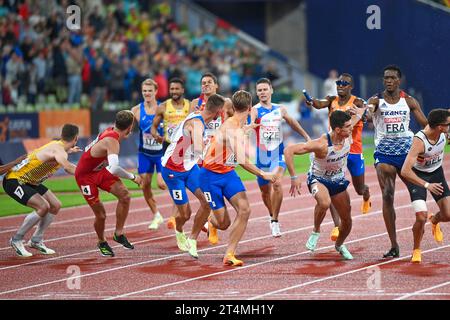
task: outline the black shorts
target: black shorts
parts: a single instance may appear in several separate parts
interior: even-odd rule
[[[26,206],[30,198],[37,193],[44,195],[48,190],[48,188],[41,184],[37,185],[28,184],[24,184],[20,183],[17,179],[3,179],[3,188],[8,195],[18,202]]]
[[[450,196],[450,191],[443,172],[442,166],[430,173],[420,171],[414,168],[413,169],[417,176],[429,183],[442,183],[442,187],[445,189],[441,195],[436,195],[430,192],[432,196],[436,202],[443,198]],[[422,200],[426,201],[427,195],[427,190],[422,186],[415,185],[408,181],[407,183],[407,187],[410,195],[411,201]]]

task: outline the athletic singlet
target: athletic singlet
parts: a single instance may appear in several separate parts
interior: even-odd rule
[[[329,133],[327,133],[328,147],[328,151],[326,157],[322,159],[316,158],[314,153],[311,153],[311,165],[309,171],[309,173],[317,177],[321,177],[327,180],[332,181],[337,181],[341,180],[345,178],[345,174],[347,159],[350,151],[351,139],[347,138],[344,142],[343,147],[339,150],[335,150],[331,140],[331,137]]]
[[[411,146],[413,134],[409,129],[410,115],[410,109],[405,99],[406,95],[403,91],[401,91],[399,101],[395,104],[389,104],[383,99],[381,93],[379,96],[379,105],[373,115],[373,121],[375,129],[375,152],[390,155],[404,155],[408,153]]]
[[[183,99],[183,109],[177,109],[173,106],[172,99],[166,100],[166,109],[164,115],[164,137],[167,142],[172,143],[170,138],[178,124],[182,122],[186,117],[189,113],[190,106],[189,104],[189,100]]]
[[[33,151],[21,162],[13,167],[8,173],[5,178],[8,179],[17,179],[21,183],[26,183],[34,185],[38,185],[51,176],[60,168],[60,164],[55,160],[48,161],[44,162],[37,158],[37,153],[46,147],[53,144],[59,144],[63,145],[63,141],[60,140],[56,141],[52,141]]]
[[[76,167],[75,176],[79,176],[83,174],[89,174],[93,172],[97,172],[100,171],[108,165],[108,160],[106,155],[102,157],[93,157],[90,152],[92,147],[97,143],[105,138],[109,137],[119,141],[119,134],[115,131],[113,127],[110,127],[98,135],[89,145],[85,147],[85,150],[80,159]]]
[[[172,136],[172,143],[168,147],[164,155],[161,160],[162,166],[174,171],[181,172],[185,172],[190,170],[197,164],[200,159],[200,156],[196,156],[193,149],[192,138],[186,139],[186,136],[184,134],[184,126],[186,122],[192,119],[200,119],[202,123],[205,131],[206,126],[202,116],[197,113],[191,113],[176,128]]]
[[[230,147],[229,143],[226,143],[226,145],[223,145],[223,139],[219,139],[222,141],[218,141],[216,136],[212,136],[209,148],[207,150],[206,155],[204,159],[202,167],[214,172],[219,173],[227,173],[233,170],[237,165],[237,161],[236,156]]]
[[[446,141],[446,135],[442,132],[438,140],[435,144],[431,144],[423,131],[418,131],[415,136],[424,142],[424,153],[420,153],[415,164],[414,163],[414,168],[420,171],[430,173],[442,166]]]
[[[362,154],[363,152],[362,138],[363,124],[362,119],[354,125],[352,133],[352,138],[353,142],[351,146],[350,153],[355,154]],[[339,105],[339,97],[337,96],[332,102],[329,109],[329,118],[331,115],[331,113],[337,110],[346,111],[351,108],[357,96],[352,95],[347,103],[343,105]]]
[[[163,146],[155,140],[151,134],[151,128],[155,114],[150,115],[146,113],[145,108],[144,102],[141,102],[140,107],[139,133],[139,152],[141,152],[153,156],[161,156]],[[164,126],[161,122],[157,130],[159,135],[163,136],[164,132]]]
[[[220,126],[224,121],[224,115],[223,110],[216,119],[211,120],[207,125],[207,128],[205,133],[205,137],[208,141],[214,134],[214,133]],[[206,101],[203,94],[202,93],[198,99],[197,107],[196,105],[195,110],[196,111],[203,111],[205,107],[206,103]]]
[[[283,118],[281,112],[280,106],[272,104],[272,108],[268,109],[260,104],[256,105],[257,111],[257,116],[255,120],[255,124],[261,124],[256,130],[258,154],[262,151],[273,151],[280,147],[283,151],[283,142],[282,129],[281,127]]]

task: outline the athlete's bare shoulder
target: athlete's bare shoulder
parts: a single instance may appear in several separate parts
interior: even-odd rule
[[[139,121],[140,109],[140,104],[137,105],[131,108],[131,112],[133,113],[136,120]]]

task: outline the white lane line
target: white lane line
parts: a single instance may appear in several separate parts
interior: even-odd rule
[[[387,264],[406,259],[411,257],[411,255],[407,255],[401,257],[384,262],[379,263],[370,265],[362,268],[356,269],[346,272],[323,278],[292,286],[273,291],[264,294],[258,295],[248,299],[249,300],[254,300],[259,299],[290,290],[298,288],[325,281],[341,277],[347,275],[366,270],[376,266],[386,265]],[[427,253],[440,250],[446,248],[450,247],[450,243],[449,245],[439,247],[423,251],[421,253]],[[412,228],[408,227],[396,231],[398,232],[401,231],[409,230]],[[356,241],[349,241],[348,244]]]
[[[45,239],[45,243],[56,241],[91,235],[95,235],[95,230],[90,232],[82,233],[70,235],[62,237]],[[313,199],[309,194],[304,194],[295,198],[291,197],[284,199],[284,202],[299,200],[302,197],[310,197]],[[150,223],[147,221],[142,222],[126,226],[126,229],[138,226],[147,225]],[[263,201],[252,202],[251,207],[253,211],[256,206],[263,205]],[[129,214],[132,213],[144,211],[148,211],[148,208],[142,208],[138,209],[130,210]],[[0,251],[10,250],[12,248],[8,246],[9,247],[4,247],[0,248]],[[381,194],[377,194],[371,197],[371,199],[381,198]],[[249,221],[257,220],[266,218],[269,216],[264,216],[250,220]],[[110,231],[115,230],[115,227],[105,229],[105,231]],[[80,218],[76,220],[94,219],[90,217],[88,218]],[[359,201],[360,199],[359,197],[357,198],[350,201]],[[402,190],[397,193],[403,193],[408,190]],[[199,202],[196,198],[196,201],[192,201],[191,204]],[[171,204],[167,204],[166,206],[171,208]],[[165,218],[164,221],[168,221],[168,218]],[[115,215],[115,212],[109,215]],[[51,226],[56,225],[53,222]],[[282,211],[280,211],[280,215],[282,215]],[[233,207],[230,209],[234,211]],[[309,207],[312,209],[315,207]]]
[[[165,260],[170,260],[170,259],[182,256],[187,256],[187,253],[179,253],[181,254],[170,255],[165,257],[134,263],[90,273],[81,275],[75,277],[71,277],[72,280],[75,279],[87,277],[128,268]],[[10,290],[6,291],[0,292],[0,295],[4,295],[9,293],[13,293],[29,289],[40,287],[57,283],[67,281],[67,278],[61,279],[33,285]],[[249,242],[258,241],[264,239],[272,238],[272,235],[263,236],[249,239],[239,242],[242,244]],[[314,226],[310,225],[311,226],[307,226],[283,232],[283,234],[287,234],[306,230],[310,230]],[[381,210],[373,212],[364,215],[360,215],[353,218],[353,220],[358,219],[380,214]],[[226,244],[221,245],[203,249],[198,252],[204,252],[218,249],[219,248],[224,248],[228,245]],[[272,260],[271,261],[283,260],[289,257],[299,255],[298,253],[285,257],[283,257]],[[238,270],[243,268],[247,268],[251,266],[255,266],[261,264],[261,263],[230,270]],[[331,220],[330,222],[324,223],[321,225],[330,225],[334,223]],[[398,209],[406,208],[411,205],[403,205],[405,206],[398,207]],[[302,210],[311,210],[311,208],[305,208]],[[49,261],[50,259],[39,261],[41,262]],[[290,212],[296,212],[299,210],[293,210]],[[431,202],[434,200],[430,200],[427,202]],[[211,276],[215,274],[210,275],[204,275],[207,276]],[[308,251],[304,253],[310,253]],[[148,240],[142,240],[145,241],[150,241]],[[387,233],[383,233],[382,235]]]
[[[417,291],[413,292],[414,293],[409,293],[395,299],[393,300],[404,300],[409,298],[413,296],[425,294],[426,292],[449,285],[450,285],[450,281],[448,281],[443,283],[430,287]],[[446,295],[450,296],[450,293],[446,293]],[[430,294],[433,295],[433,293]]]
[[[87,254],[98,251],[96,250],[89,250],[85,251],[76,253],[49,258],[42,260],[38,260],[0,268],[0,271],[9,269],[18,268],[24,266],[47,262],[80,255]],[[289,215],[293,213],[310,212],[314,209],[314,206],[304,208],[287,211],[281,211],[279,216]],[[170,235],[154,238],[133,242],[135,244],[139,244],[174,237],[174,233]],[[89,233],[73,235],[64,237],[45,240],[48,242],[65,239],[84,236],[92,234],[95,234],[95,232],[89,232]],[[251,218],[250,217],[249,222],[258,222],[262,220],[266,220],[268,216],[259,216],[261,217]],[[147,221],[143,223],[138,223],[133,225],[129,225],[126,229],[136,226],[146,225]],[[363,216],[370,216],[373,214],[382,211],[376,211]],[[372,197],[373,200],[382,196],[378,194]],[[408,205],[396,207],[400,209],[404,208],[409,206]],[[114,227],[104,230],[106,231],[110,231],[114,230]],[[398,192],[400,194],[406,192],[406,189]],[[10,247],[0,248],[2,250],[10,249]],[[264,203],[262,201],[255,203],[260,205]],[[115,248],[120,247],[120,244],[112,247]],[[352,199],[351,202],[360,200],[358,199]],[[288,233],[290,231],[284,232],[283,230],[283,234]],[[329,223],[324,223],[321,225],[326,225]],[[186,232],[187,235],[191,232]]]
[[[304,252],[288,255],[273,259],[271,259],[261,262],[228,270],[213,273],[180,281],[165,284],[119,295],[111,297],[105,300],[113,300],[133,296],[142,293],[156,290],[168,287],[186,283],[210,277],[246,269],[295,257],[312,253],[309,251],[304,251]],[[334,276],[323,278],[300,285],[278,290],[263,295],[259,295],[248,299],[252,300],[260,298],[273,293],[273,294],[285,291],[291,289],[327,280],[355,272],[363,270],[379,265],[390,263],[410,257],[411,255],[396,259],[385,262],[374,264],[355,270],[339,274]],[[388,234],[385,232],[383,233],[377,234],[362,238],[346,242],[346,244],[355,243],[379,237]],[[330,246],[322,247],[314,251],[328,250],[335,247],[331,244]],[[424,253],[442,249],[446,247],[450,247],[448,244],[447,246],[425,251],[422,252]],[[397,230],[397,232],[408,230],[410,230],[410,227]]]
[[[81,221],[87,219],[93,219],[93,214],[91,214],[90,207],[86,204],[75,206],[72,207],[62,208],[59,213],[60,216],[64,211],[69,211],[77,209],[82,209],[87,208],[88,210],[89,216],[81,218],[66,220],[61,221],[52,223],[54,225],[60,223],[77,221]],[[247,194],[260,193],[259,186],[258,188],[256,180],[246,181],[244,183],[244,184],[247,190]],[[4,220],[17,218],[21,217],[23,218],[29,213],[21,213],[23,214],[12,215],[0,217],[0,221]],[[156,201],[160,198],[167,198],[168,201],[171,201],[170,195],[166,192],[162,191],[154,196]],[[290,188],[289,178],[285,176],[283,178],[284,182],[283,185],[286,189]],[[366,172],[365,178],[371,178],[376,175],[376,171],[372,170],[370,172]],[[0,231],[0,235],[2,233],[16,231],[16,229],[6,230]],[[375,182],[371,182],[368,186],[374,186],[379,184],[375,178]],[[194,204],[194,201],[198,201],[193,194],[192,196],[194,200],[189,202]],[[108,204],[118,200],[113,200],[105,203]],[[149,209],[146,204],[144,200],[145,209]],[[116,214],[112,211],[106,215],[108,216],[110,214]],[[302,175],[306,177],[305,173],[300,174]],[[144,199],[143,198],[132,198],[135,199]],[[253,188],[254,184],[257,188]],[[249,192],[250,187],[252,189]],[[170,202],[170,206],[173,204]],[[81,211],[85,213],[85,210]]]

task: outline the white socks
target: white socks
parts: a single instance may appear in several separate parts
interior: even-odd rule
[[[41,217],[35,212],[37,211],[34,211],[29,214],[26,217],[20,228],[17,230],[16,234],[12,237],[13,241],[18,241],[23,240],[25,234],[35,225],[41,220]]]
[[[53,220],[54,219],[54,215],[49,212],[44,218],[42,218],[38,225],[36,230],[31,239],[32,242],[40,243],[43,239],[43,234],[45,231],[49,226]]]

